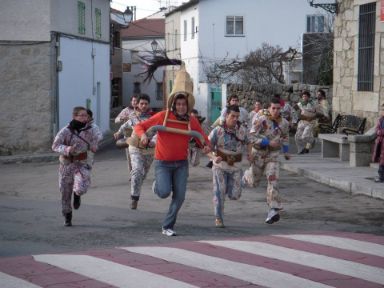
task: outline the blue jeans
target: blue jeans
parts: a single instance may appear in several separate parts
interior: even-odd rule
[[[155,180],[153,188],[155,193],[161,198],[166,198],[173,192],[172,196],[172,200],[170,204],[168,212],[163,222],[162,227],[165,229],[173,229],[176,222],[177,214],[183,203],[185,198],[188,174],[189,170],[188,160],[170,161],[154,160],[155,170]]]

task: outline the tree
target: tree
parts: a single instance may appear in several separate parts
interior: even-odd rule
[[[280,46],[273,46],[264,42],[259,48],[245,56],[243,62],[238,59],[229,61],[225,58],[219,63],[214,63],[207,69],[206,73],[208,82],[215,83],[227,82],[228,80],[235,81],[245,84],[260,85],[276,83],[284,83],[283,68],[284,63],[290,62],[297,56],[298,52],[296,49],[290,48],[284,52]]]

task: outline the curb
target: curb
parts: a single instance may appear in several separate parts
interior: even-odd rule
[[[27,154],[23,154],[7,156],[0,156],[0,164],[4,164],[27,163],[50,162],[58,161],[58,153],[52,152],[50,153],[43,153]],[[109,132],[107,132],[104,136],[103,140],[100,142],[99,146],[99,150],[100,150],[114,142],[113,135]]]
[[[357,182],[351,182],[335,175],[334,174],[332,178],[329,173],[317,171],[312,171],[302,168],[300,168],[294,165],[281,162],[281,168],[287,171],[292,172],[304,177],[315,181],[338,189],[346,192],[352,195],[363,195],[375,198],[384,199],[384,188],[381,188],[382,184],[372,183],[370,186],[370,180],[368,184],[367,183],[368,180]]]

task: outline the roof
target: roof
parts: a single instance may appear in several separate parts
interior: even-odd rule
[[[129,23],[125,20],[123,12],[120,11],[112,8],[110,8],[110,13],[111,21],[114,23],[116,23],[122,26],[127,26],[128,24]]]
[[[199,3],[199,0],[190,0],[190,1],[181,5],[174,9],[170,12],[165,15],[168,16],[178,11],[182,11],[194,5]]]
[[[132,38],[145,37],[165,37],[165,19],[156,18],[154,19],[143,18],[136,21],[131,22],[127,28],[121,30],[120,33],[122,39]]]

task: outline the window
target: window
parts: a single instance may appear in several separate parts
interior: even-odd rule
[[[156,100],[163,100],[163,84],[164,83],[160,82],[155,83],[157,84],[156,89]]]
[[[324,32],[325,28],[325,20],[324,15],[307,15],[307,33],[314,33],[318,32],[319,33]]]
[[[373,91],[374,60],[375,27],[376,7],[376,3],[374,2],[360,6],[359,15],[359,28],[358,51],[358,68],[357,91]]]
[[[85,3],[81,1],[78,1],[78,33],[81,34],[85,34]]]
[[[241,16],[227,16],[226,19],[226,35],[229,36],[242,36],[244,35],[243,30],[243,17]]]
[[[188,40],[187,39],[187,22],[188,21],[184,20],[184,41]]]
[[[141,93],[141,83],[139,82],[134,82],[134,88],[133,92],[134,94],[138,94]]]
[[[191,39],[194,39],[195,35],[195,19],[196,18],[192,17],[191,22]]]
[[[95,19],[96,25],[95,30],[96,30],[95,32],[96,38],[101,38],[101,9],[97,8],[95,8]]]
[[[120,32],[121,31],[114,31],[112,35],[113,35],[113,46],[117,48],[121,48]]]

